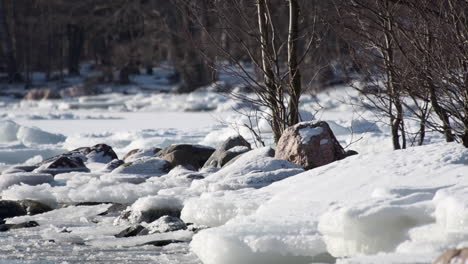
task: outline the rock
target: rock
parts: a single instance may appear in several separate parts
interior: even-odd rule
[[[161,176],[165,174],[170,170],[170,166],[169,162],[165,160],[160,158],[150,157],[144,157],[134,161],[126,163],[118,167],[111,172],[111,174],[134,174],[143,176],[147,178]]]
[[[8,171],[9,173],[13,173],[13,170],[15,170],[15,172],[31,172],[39,167],[40,166],[34,165],[17,165],[9,168]],[[7,173],[7,171],[5,171],[2,173]]]
[[[55,175],[62,173],[75,172],[90,172],[90,171],[83,162],[88,162],[107,163],[119,158],[117,156],[111,147],[105,144],[98,144],[91,147],[86,147],[78,148],[69,152],[64,153],[53,157],[43,161],[37,164],[38,168],[33,171],[35,172],[44,173],[48,173]]]
[[[147,242],[142,245],[152,245],[157,247],[161,247],[166,246],[170,244],[177,243],[182,243],[186,242],[186,241],[170,239],[166,240],[159,240]]]
[[[345,152],[345,156],[347,157],[355,155],[358,155],[358,152],[353,150],[348,150]]]
[[[110,172],[114,170],[119,167],[125,163],[123,160],[115,159],[105,165],[105,167],[100,171],[103,172]]]
[[[33,221],[28,221],[30,222],[26,222],[18,224],[4,224],[0,225],[0,232],[4,232],[8,231],[12,229],[18,229],[36,227],[40,225],[37,222]]]
[[[26,211],[27,215],[32,215],[41,214],[47,212],[52,211],[52,208],[47,205],[44,204],[37,201],[29,200],[21,200],[23,201],[19,201],[20,206],[22,206],[25,211]]]
[[[173,167],[180,165],[189,169],[197,170],[201,168],[206,162],[215,150],[213,148],[199,145],[183,144],[177,144],[165,148],[157,153],[156,156],[168,161],[171,165]]]
[[[106,163],[110,162],[115,159],[118,159],[118,157],[114,151],[109,145],[105,144],[98,144],[91,147],[84,147],[73,150],[68,153],[64,154],[65,155],[83,154],[86,157],[87,161],[95,162],[100,163]]]
[[[448,250],[436,258],[436,260],[432,263],[435,264],[447,264],[464,263],[468,263],[468,247],[464,247],[466,248],[456,249],[452,249]]]
[[[82,158],[78,157],[70,156],[56,156],[41,163],[39,164],[43,164],[33,172],[40,173],[46,173],[54,175],[54,176],[58,174],[72,172],[91,172],[85,165]]]
[[[20,203],[16,201],[4,200],[0,200],[0,219],[2,220],[8,218],[19,216],[22,216],[27,214],[27,212]]]
[[[275,158],[287,160],[296,164],[300,165],[306,169],[310,169],[325,165],[335,161],[346,157],[345,151],[338,142],[329,126],[326,122],[320,122],[316,123],[310,122],[302,122],[286,129],[283,133],[277,144]]]
[[[243,156],[250,152],[244,152],[246,153],[241,153],[241,154],[235,157],[225,164],[223,167],[227,166],[235,162]],[[271,148],[268,148],[267,152],[265,153],[265,157],[270,157],[274,158],[275,156],[275,150]]]
[[[60,99],[61,97],[59,93],[55,90],[48,88],[37,88],[31,90],[25,95],[24,99],[29,100],[34,100],[53,99]]]
[[[135,225],[137,226],[132,226],[127,228],[116,235],[114,236],[118,238],[131,237],[139,235],[139,233],[145,229],[142,225]]]
[[[37,201],[29,200],[14,201],[8,200],[0,200],[0,220],[13,217],[19,216],[30,215],[34,215],[43,213],[53,210],[50,207]]]
[[[216,150],[210,157],[206,162],[203,167],[204,168],[214,167],[219,168],[223,167],[224,165],[237,156],[251,150],[250,144],[241,136],[234,136],[229,138],[218,148]]]
[[[161,150],[161,148],[155,147],[147,149],[134,149],[128,152],[123,158],[123,159],[125,162],[129,162],[140,158],[143,157],[149,157],[153,156]]]
[[[155,221],[146,226],[146,228],[141,231],[138,235],[145,235],[157,233],[162,233],[171,232],[179,230],[186,230],[187,228],[186,224],[179,218],[178,217],[168,216],[167,215],[161,217]]]

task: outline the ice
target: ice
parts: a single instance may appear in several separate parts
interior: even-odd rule
[[[118,167],[111,172],[111,174],[136,174],[145,177],[161,176],[167,173],[168,162],[164,160],[159,158],[147,157],[142,158],[138,159],[129,163],[124,164]]]
[[[394,204],[398,201],[369,201],[359,205],[354,205],[350,208],[344,207],[332,207],[325,213],[321,216],[318,228],[323,235],[327,245],[327,250],[334,256],[341,257],[354,256],[357,252],[368,255],[380,252],[390,252],[396,249],[398,245],[408,239],[408,231],[412,228],[433,222],[431,215],[431,204],[428,202],[431,198],[424,195],[421,197],[416,197],[415,201],[407,200],[400,204]]]
[[[21,216],[7,219],[7,223],[21,223],[29,221],[35,221],[42,225],[52,225],[59,228],[68,227],[84,226],[91,221],[100,214],[105,213],[112,204],[100,204],[102,205],[88,206],[70,206],[63,208],[58,209],[41,214],[32,216]]]
[[[366,120],[362,119],[355,119],[357,120],[353,120],[351,124],[351,129],[353,133],[364,133],[368,132],[381,133],[381,131],[376,124],[376,123]]]
[[[9,120],[4,121],[0,121],[0,142],[8,142],[19,141],[25,144],[56,144],[65,140],[65,138],[63,135],[46,132],[38,128],[27,127],[19,125],[13,121]]]
[[[314,128],[312,127],[305,127],[298,130],[301,138],[301,143],[304,144],[308,144],[312,137],[318,136],[319,135],[323,132],[323,128],[319,127]]]
[[[25,146],[23,143],[18,145],[8,145],[0,146],[0,162],[8,164],[22,164],[35,157],[40,156],[44,159],[46,159],[63,153],[67,151],[59,146],[45,145]]]
[[[14,122],[9,120],[5,120],[7,121],[1,121],[0,124],[0,142],[9,142],[16,141],[17,139],[17,134],[20,126]]]
[[[36,173],[20,172],[16,172],[18,173],[4,174],[0,175],[0,191],[5,189],[13,185],[20,184],[33,185],[37,185],[45,183],[49,183],[53,181],[54,177],[50,174]]]
[[[38,128],[34,128],[26,127],[21,126],[18,131],[17,136],[18,140],[19,140],[25,144],[56,144],[65,141],[65,136],[58,134],[46,132]]]
[[[199,197],[193,197],[185,201],[183,209],[181,213],[181,219],[188,223],[194,223],[201,226],[216,227],[224,224],[235,217],[249,215],[256,211],[263,201],[265,201],[262,196],[257,197],[251,193],[254,191],[251,189],[241,189],[241,190],[222,192],[212,192],[204,193]]]
[[[182,209],[182,205],[180,201],[180,200],[177,199],[169,196],[165,196],[160,195],[156,196],[149,196],[138,199],[133,205],[132,203],[131,210],[134,212],[139,212],[152,210],[154,209],[165,208]]]

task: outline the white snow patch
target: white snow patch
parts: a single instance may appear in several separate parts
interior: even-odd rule
[[[303,144],[307,144],[310,142],[311,138],[319,135],[323,132],[323,128],[319,127],[305,127],[298,130],[301,138],[301,143]]]

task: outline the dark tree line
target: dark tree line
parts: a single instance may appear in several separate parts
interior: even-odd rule
[[[368,106],[378,109],[388,117],[395,149],[405,148],[409,145],[423,144],[427,129],[440,131],[448,142],[459,141],[468,147],[468,5],[467,0],[335,0],[331,1],[309,0],[111,0],[0,0],[0,72],[6,73],[8,82],[23,82],[30,85],[32,72],[43,71],[49,79],[61,79],[65,74],[74,75],[80,74],[80,63],[94,61],[97,69],[103,74],[98,81],[128,83],[132,74],[139,74],[142,68],[150,75],[154,65],[171,62],[175,70],[174,79],[180,83],[179,92],[188,92],[216,81],[219,69],[228,72],[233,69],[258,96],[255,104],[265,106],[277,141],[283,129],[299,122],[298,103],[302,93],[324,85],[348,81],[350,75],[360,75],[368,85],[359,88]],[[409,131],[407,124],[409,120],[420,122],[420,131]]]

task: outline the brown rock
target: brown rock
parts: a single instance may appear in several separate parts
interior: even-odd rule
[[[458,249],[452,249],[448,250],[439,256],[433,263],[434,264],[442,264],[463,263],[468,263],[468,248],[464,247],[466,248]]]
[[[25,96],[25,99],[28,100],[33,100],[52,99],[59,99],[61,98],[60,94],[56,91],[52,89],[48,88],[36,88],[38,89],[33,89],[28,92]]]
[[[342,159],[347,156],[345,151],[338,142],[329,126],[326,122],[320,122],[316,123],[310,122],[302,122],[285,130],[277,144],[275,158],[284,159],[299,165],[306,169],[310,169],[325,165],[334,161]]]
[[[183,144],[179,144],[175,145],[172,145],[159,151],[155,156],[163,159],[169,162],[171,165],[173,167],[181,165],[182,166],[189,169],[196,170],[200,169],[206,162],[216,149],[212,149],[214,148],[199,145]]]
[[[231,160],[236,157],[242,154],[251,150],[251,146],[243,137],[239,135],[240,136],[234,136],[229,138],[219,147],[215,151],[206,162],[202,168],[221,168]]]

